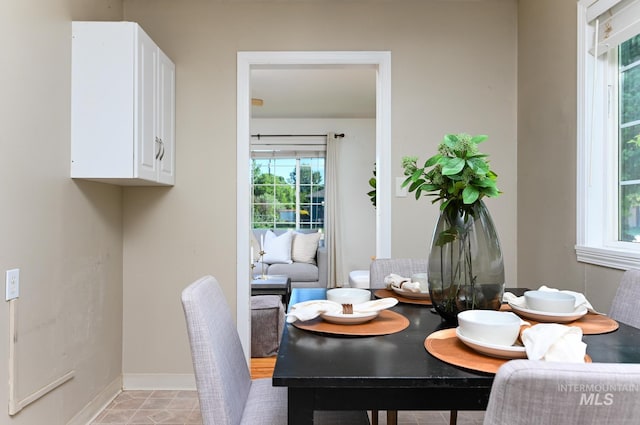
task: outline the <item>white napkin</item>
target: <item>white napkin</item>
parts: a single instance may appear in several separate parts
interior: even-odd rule
[[[591,304],[582,293],[566,290],[560,290],[543,285],[537,290],[544,291],[557,291],[568,294],[574,296],[575,300],[574,309],[576,309],[581,306],[586,307],[588,311],[594,313],[599,314],[603,314],[596,311]],[[505,292],[503,295],[503,301],[509,303],[513,304],[519,307],[527,308],[524,296],[519,297],[509,292]]]
[[[420,282],[412,282],[411,278],[403,277],[399,275],[393,273],[385,277],[384,282],[388,289],[396,288],[418,293],[421,292],[420,286]]]
[[[286,318],[287,323],[294,323],[296,320],[305,321],[311,320],[326,312],[337,313],[342,312],[342,305],[333,301],[325,300],[314,300],[298,303],[292,306],[291,307],[290,312],[286,314]]]
[[[552,323],[546,323],[544,324],[538,324],[524,330],[521,335],[521,338],[526,350],[527,356],[530,360],[541,360],[555,362],[584,363],[584,359],[586,352],[586,345],[582,340],[582,329],[575,326],[569,326]]]
[[[341,313],[343,309],[342,305],[333,301],[325,300],[313,300],[294,304],[287,316],[287,323],[292,323],[297,320],[304,321],[311,320],[324,313],[330,313],[334,314]],[[375,312],[390,308],[394,306],[398,303],[398,299],[391,297],[368,301],[363,303],[353,305],[353,313],[366,313]]]

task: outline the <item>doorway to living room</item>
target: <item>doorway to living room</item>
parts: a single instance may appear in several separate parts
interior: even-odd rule
[[[250,147],[251,141],[251,71],[257,69],[293,69],[297,67],[317,68],[338,67],[359,67],[368,66],[375,70],[375,109],[375,171],[378,183],[376,188],[377,204],[375,211],[375,256],[380,257],[390,257],[390,216],[391,178],[390,153],[391,149],[390,134],[390,52],[238,52],[237,107],[237,210],[238,214],[237,231],[237,326],[246,355],[250,352],[250,322],[251,312],[249,306],[251,271],[250,267],[251,197],[250,189],[251,159]]]

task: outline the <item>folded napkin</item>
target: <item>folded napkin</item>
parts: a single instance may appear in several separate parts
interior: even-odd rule
[[[557,291],[568,294],[574,296],[575,300],[574,308],[576,309],[581,306],[586,307],[588,311],[594,313],[599,314],[603,314],[596,311],[591,304],[582,293],[566,290],[560,290],[543,285],[537,290],[544,291]],[[503,296],[503,301],[509,303],[513,304],[519,307],[527,308],[524,296],[519,297],[509,292],[505,292]]]
[[[546,323],[544,324],[538,324],[524,330],[521,335],[521,338],[526,350],[527,356],[530,360],[541,360],[555,362],[584,363],[584,359],[586,352],[586,345],[582,340],[582,329],[575,326],[569,326],[552,323]]]
[[[320,314],[329,312],[332,313],[337,313],[342,312],[342,305],[333,301],[325,300],[316,300],[312,301],[302,302],[291,306],[290,312],[286,314],[286,319],[287,323],[294,323],[296,320],[305,321],[311,320],[319,316]]]
[[[420,286],[420,282],[412,282],[411,278],[403,277],[399,275],[393,273],[385,277],[384,282],[388,289],[396,288],[418,293],[421,292]]]
[[[290,312],[286,314],[287,319],[287,323],[292,323],[298,320],[303,321],[311,320],[325,313],[337,314],[343,311],[342,304],[333,301],[325,300],[315,300],[298,303],[292,306]],[[392,297],[373,300],[358,304],[352,305],[353,313],[368,313],[375,312],[390,308],[397,304],[398,300]]]

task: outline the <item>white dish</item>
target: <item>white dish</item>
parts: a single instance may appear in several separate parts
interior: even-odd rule
[[[392,287],[392,290],[397,294],[404,297],[414,299],[429,299],[430,297],[429,293],[428,291],[424,292],[414,292],[407,290],[402,289],[400,288]]]
[[[526,359],[527,357],[525,347],[516,345],[508,346],[497,345],[471,339],[465,336],[461,333],[459,328],[456,328],[456,335],[464,344],[477,351],[483,354],[493,357],[509,359]]]
[[[321,318],[326,321],[330,323],[339,324],[361,324],[372,320],[380,314],[377,310],[373,312],[361,312],[363,313],[356,312],[349,314],[329,312],[325,313],[321,313]]]
[[[367,301],[371,300],[371,293],[368,289],[352,288],[335,288],[327,290],[326,294],[327,300],[333,301],[342,304],[351,304],[353,305],[363,303]]]
[[[577,320],[586,315],[588,311],[586,307],[580,305],[574,312],[568,313],[555,313],[533,310],[516,305],[510,302],[509,305],[515,312],[522,316],[539,322],[554,323],[568,323]]]

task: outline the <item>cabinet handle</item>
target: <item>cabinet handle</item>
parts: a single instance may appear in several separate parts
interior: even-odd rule
[[[158,159],[161,161],[163,158],[165,153],[165,149],[163,140],[161,139],[159,139],[160,143],[161,152]]]
[[[158,148],[155,157],[155,159],[158,160],[160,156],[162,145],[162,141],[156,135],[155,139],[155,143],[158,144]]]

